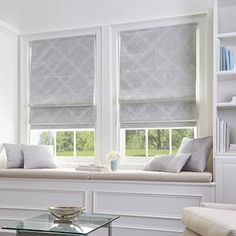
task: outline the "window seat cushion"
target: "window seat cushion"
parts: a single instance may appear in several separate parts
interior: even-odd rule
[[[155,171],[130,170],[123,171],[109,172],[90,172],[89,176],[91,180],[118,180],[139,181],[150,181],[171,182],[212,182],[212,173],[208,172],[198,173],[200,172],[186,172],[186,171],[178,173],[163,172]]]
[[[198,173],[196,172],[187,172],[173,173],[152,171],[132,170],[127,170],[112,172],[98,172],[78,171],[72,168],[69,169],[60,168],[56,169],[0,169],[0,178],[22,178],[45,179],[62,179],[95,180],[109,180],[132,181],[147,181],[170,182],[207,182],[207,183],[212,181],[212,174],[209,172]]]
[[[17,169],[0,169],[0,178],[24,178],[43,179],[75,179],[88,180],[89,178],[89,172],[85,171],[76,171],[75,169],[71,168],[67,168],[43,169],[26,169],[21,168]]]

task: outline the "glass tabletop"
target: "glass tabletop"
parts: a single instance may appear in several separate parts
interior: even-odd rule
[[[90,233],[102,227],[107,225],[113,221],[119,218],[119,216],[110,215],[96,214],[83,214],[76,219],[73,223],[59,223],[55,222],[55,218],[49,214],[43,214],[38,216],[30,218],[23,220],[6,220],[4,219],[0,220],[1,225],[3,229],[22,231],[28,231],[41,232],[50,234],[66,234],[70,235],[72,234],[85,235]]]

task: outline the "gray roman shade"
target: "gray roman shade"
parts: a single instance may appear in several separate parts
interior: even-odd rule
[[[168,127],[195,126],[197,118],[196,105],[196,24],[185,24],[181,25],[164,27],[131,31],[124,31],[120,33],[120,123],[122,128],[135,127]]]
[[[94,75],[95,39],[95,35],[82,36],[35,41],[30,44],[31,48],[31,83],[30,106],[30,120],[31,128],[45,128],[94,127],[95,121],[94,90]]]

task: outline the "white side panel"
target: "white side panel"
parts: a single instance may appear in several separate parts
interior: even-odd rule
[[[235,192],[236,194],[236,181],[235,183],[236,175],[236,171],[235,173],[236,167],[236,155],[233,157],[227,157],[229,158],[223,156],[219,158],[216,158],[215,162],[216,164],[216,184],[217,182],[216,189],[216,202],[227,203],[236,203]]]
[[[18,134],[18,73],[18,36],[4,29],[0,28],[0,89],[0,107],[1,111],[0,120],[0,143],[5,142],[17,142]]]

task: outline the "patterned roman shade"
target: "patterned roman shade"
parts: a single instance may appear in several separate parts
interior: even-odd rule
[[[45,128],[94,127],[95,119],[94,92],[94,79],[95,35],[80,36],[65,38],[54,39],[35,41],[31,43],[31,83],[30,106],[30,123],[32,128]]]
[[[197,118],[196,105],[196,24],[185,24],[181,25],[164,27],[131,31],[124,31],[120,33],[120,123],[122,128],[135,127],[168,127],[195,126]]]

